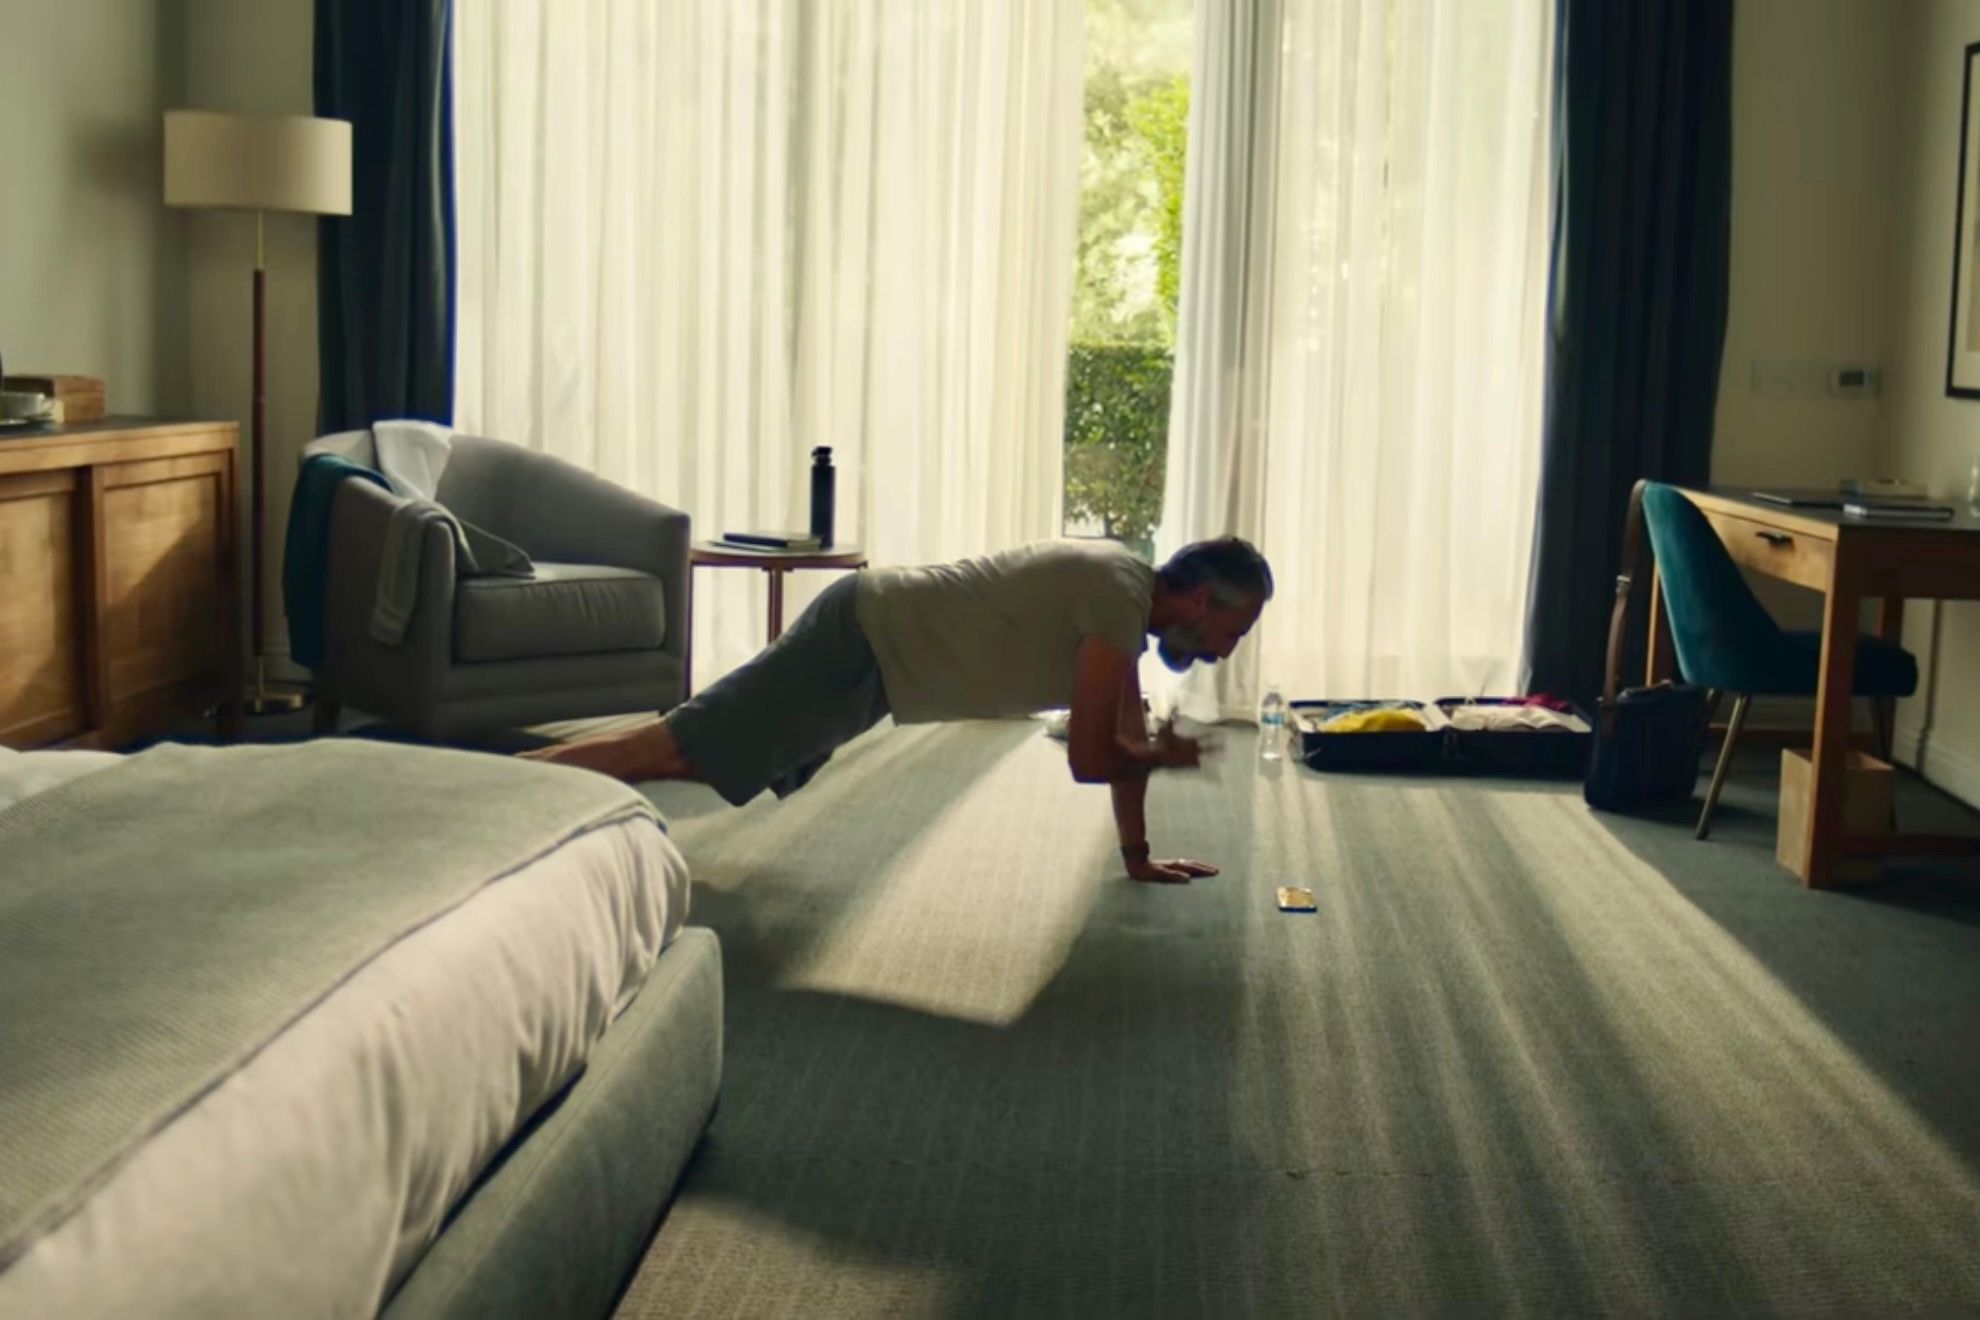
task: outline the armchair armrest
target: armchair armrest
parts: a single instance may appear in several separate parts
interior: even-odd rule
[[[452,659],[455,546],[452,532],[437,520],[422,528],[416,604],[402,643],[395,648],[374,640],[371,624],[377,601],[388,524],[405,500],[369,482],[349,479],[339,486],[332,505],[325,604],[324,671],[335,697],[419,727],[415,712],[430,711],[437,700]]]
[[[438,501],[464,519],[518,544],[534,558],[555,562],[600,564],[637,570],[660,579],[665,587],[665,652],[684,658],[688,635],[688,557],[692,529],[689,515],[558,459],[513,444],[476,437],[457,437],[438,492]]]

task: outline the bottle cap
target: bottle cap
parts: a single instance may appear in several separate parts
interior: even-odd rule
[[[831,451],[831,446],[817,446],[812,451],[812,457],[817,460],[830,462]]]

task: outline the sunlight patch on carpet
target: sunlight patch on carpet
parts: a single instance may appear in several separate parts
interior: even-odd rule
[[[955,792],[932,811],[921,801],[914,831],[900,849],[876,860],[852,901],[815,935],[777,981],[778,988],[837,993],[982,1024],[999,1025],[1017,1021],[1058,972],[1095,902],[1096,889],[1114,856],[1109,823],[1071,783],[1041,776],[1036,738],[1007,743],[1003,753],[954,786]],[[971,731],[947,730],[942,745],[951,748]]]

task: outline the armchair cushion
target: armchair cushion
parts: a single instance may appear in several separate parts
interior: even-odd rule
[[[576,654],[659,649],[665,640],[666,590],[659,579],[635,570],[599,565],[537,562],[531,578],[487,577],[458,579],[455,592],[454,657],[459,662],[482,662]]]

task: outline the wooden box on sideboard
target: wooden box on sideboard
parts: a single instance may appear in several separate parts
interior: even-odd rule
[[[0,385],[4,390],[35,392],[51,396],[55,402],[58,420],[70,424],[104,420],[107,415],[107,395],[104,381],[100,378],[70,375],[25,373],[8,375]]]

